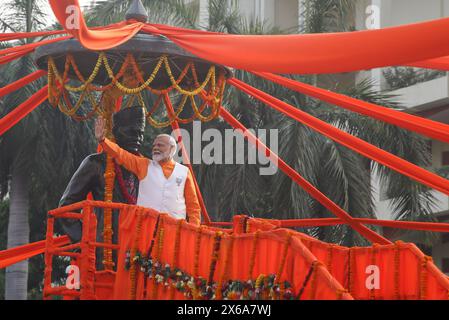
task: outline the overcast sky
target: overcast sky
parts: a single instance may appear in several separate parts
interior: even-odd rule
[[[47,4],[45,10],[48,16],[48,24],[50,25],[55,22],[56,22],[56,19],[52,11],[49,3],[47,1]],[[78,0],[80,7],[82,7],[88,5],[93,1],[91,0]],[[0,0],[0,4],[1,2],[1,0]]]

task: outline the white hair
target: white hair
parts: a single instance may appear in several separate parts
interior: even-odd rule
[[[160,137],[167,137],[169,140],[169,144],[174,147],[172,151],[170,153],[170,158],[173,158],[177,151],[177,144],[175,138],[173,136],[166,134],[160,134],[156,136],[156,139]]]

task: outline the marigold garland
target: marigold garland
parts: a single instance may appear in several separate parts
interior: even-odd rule
[[[104,176],[105,183],[104,200],[106,202],[113,202],[113,196],[115,176],[114,160],[108,153],[106,156],[106,166]],[[105,117],[106,122],[105,127],[106,135],[111,141],[115,141],[115,140],[112,134],[112,115],[116,100],[114,96],[113,92],[106,92],[103,100],[106,112]],[[103,241],[107,244],[112,244],[113,229],[112,228],[112,208],[104,208],[104,218]],[[112,270],[114,265],[112,258],[112,248],[104,248],[104,259],[103,263],[106,270]]]
[[[375,266],[376,264],[376,257],[378,250],[378,245],[377,243],[373,243],[371,250],[371,255],[372,253],[371,260],[371,265]],[[370,291],[370,298],[371,300],[375,300],[376,299],[375,290],[376,290],[375,288],[371,288]]]
[[[163,221],[161,218],[160,225],[161,225],[159,229],[157,250],[155,254],[155,262],[153,265],[153,275],[154,273],[153,279],[152,298],[154,301],[157,297],[157,288],[158,290],[157,284],[163,281],[160,275],[156,272],[157,268],[161,266],[160,260],[160,256],[162,252],[163,247],[164,231],[163,225]]]
[[[179,255],[180,231],[183,222],[181,219],[177,224],[176,235],[172,265],[165,263],[160,260],[163,247],[163,241],[164,229],[162,225],[161,215],[158,215],[153,232],[153,236],[146,256],[140,253],[138,246],[141,235],[141,221],[136,222],[136,238],[132,250],[126,252],[125,263],[125,268],[130,271],[131,288],[130,296],[135,298],[138,270],[144,274],[144,294],[146,290],[146,279],[153,279],[153,298],[156,298],[157,285],[162,285],[173,292],[176,290],[184,294],[187,299],[221,299],[230,300],[239,299],[243,300],[270,299],[294,299],[294,294],[290,283],[286,281],[277,283],[275,274],[266,275],[259,275],[256,280],[249,279],[245,282],[229,279],[229,268],[231,264],[232,249],[234,244],[234,237],[229,237],[230,245],[226,255],[222,277],[218,283],[213,280],[221,246],[223,232],[215,232],[214,242],[208,280],[198,276],[198,266],[194,266],[194,275],[190,275],[182,271],[176,266]],[[196,229],[195,251],[200,251],[202,227]],[[153,246],[156,245],[156,251],[153,258],[151,254]]]
[[[199,258],[200,254],[201,242],[202,226],[201,226],[196,229],[195,249],[194,262],[194,276],[197,277],[199,276]]]
[[[296,297],[297,300],[300,300],[304,291],[307,286],[307,285],[309,282],[313,272],[314,272],[315,268],[315,261],[310,265],[308,273],[306,275],[303,283],[302,286],[298,292],[298,293]]]
[[[149,77],[145,80],[133,55],[128,53],[118,72],[115,76],[105,52],[101,52],[91,73],[87,79],[81,73],[72,55],[67,55],[62,75],[60,74],[52,57],[48,57],[49,100],[52,105],[57,105],[62,112],[80,121],[88,119],[97,113],[102,114],[99,103],[96,103],[92,95],[92,91],[106,91],[113,88],[118,89],[122,95],[136,95],[141,96],[142,90],[148,90],[157,96],[168,94],[172,89],[183,95],[178,108],[174,114],[168,111],[168,120],[160,122],[154,119],[152,115],[160,104],[156,103],[147,115],[148,122],[154,127],[161,128],[171,125],[175,121],[185,124],[197,119],[204,121],[210,121],[218,116],[225,86],[225,72],[220,68],[218,73],[214,65],[210,66],[204,80],[200,84],[194,61],[187,62],[185,66],[181,71],[177,79],[173,75],[168,56],[162,55],[159,59]],[[172,85],[164,89],[154,88],[150,86],[160,71],[164,69]],[[104,86],[96,86],[92,84],[103,65],[111,82]],[[190,70],[195,87],[191,90],[183,89],[180,84]],[[84,116],[77,115],[78,110],[87,96],[93,109]],[[82,85],[76,87],[66,84],[71,67]],[[193,114],[190,118],[183,119],[179,117],[188,99],[191,103]],[[133,78],[138,80],[139,84],[137,87],[128,87],[121,78],[124,78],[126,74],[130,74]],[[74,107],[71,103],[67,91],[81,94]],[[199,108],[193,96],[200,95],[204,101]],[[211,110],[208,116],[202,114],[207,105]],[[61,100],[61,96],[64,97],[65,107]],[[59,91],[56,79],[60,85]]]
[[[214,243],[213,248],[211,261],[209,270],[209,274],[207,284],[208,285],[207,290],[207,294],[209,299],[213,299],[215,295],[214,288],[212,287],[214,274],[215,274],[216,265],[218,260],[220,250],[221,240],[223,233],[220,231],[215,233],[214,239]]]
[[[148,297],[147,296],[147,280],[149,276],[150,270],[152,269],[152,265],[150,265],[151,258],[152,252],[157,235],[159,231],[159,225],[162,214],[159,214],[156,219],[156,220],[151,240],[146,256],[141,266],[141,270],[144,274],[144,298]]]
[[[179,251],[180,245],[181,231],[182,225],[185,220],[180,218],[177,222],[176,232],[175,239],[173,255],[172,262],[172,266],[173,268],[177,268],[178,261],[179,257]],[[173,300],[175,291],[173,286],[171,286],[170,297],[171,300]]]
[[[253,238],[251,253],[249,268],[249,273],[248,278],[252,280],[254,268],[255,264],[255,260],[257,251],[257,246],[259,238],[260,231],[258,230],[257,229]]]
[[[232,258],[234,242],[234,237],[232,234],[229,238],[229,245],[226,254],[225,262],[224,263],[222,275],[219,281],[217,286],[215,295],[218,300],[222,299],[222,295],[223,283],[229,279],[229,271],[232,265]]]
[[[276,275],[276,280],[275,278],[276,283],[279,283],[285,266],[286,260],[288,254],[288,250],[290,246],[292,235],[290,232],[288,232],[286,241],[285,242],[284,248],[282,256],[282,259],[279,266],[278,272]]]
[[[395,299],[399,300],[400,298],[400,256],[401,242],[396,240],[395,244],[394,255],[394,291]]]
[[[424,256],[421,261],[419,276],[420,281],[419,296],[419,300],[425,300],[427,297],[427,286],[428,276],[427,269],[427,265],[430,260],[431,263],[432,259],[432,258],[428,256]]]
[[[353,295],[353,291],[352,293],[353,288],[353,284],[354,278],[353,274],[354,264],[354,258],[352,252],[352,248],[349,248],[348,251],[348,272],[347,276],[348,282],[347,287],[348,285],[348,292],[352,295]]]
[[[135,301],[136,297],[137,277],[137,270],[139,262],[141,256],[139,250],[139,245],[141,234],[143,216],[142,212],[138,208],[137,215],[136,230],[136,234],[134,244],[131,252],[130,271],[130,280],[131,284],[130,289],[130,299]]]

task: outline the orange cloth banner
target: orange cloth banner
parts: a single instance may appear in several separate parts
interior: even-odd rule
[[[449,18],[375,30],[367,30],[351,32],[314,34],[274,35],[235,35],[194,31],[172,27],[166,27],[129,21],[129,24],[124,23],[106,31],[89,30],[86,25],[77,0],[49,0],[52,8],[59,22],[87,48],[94,50],[105,50],[122,44],[141,30],[150,33],[165,36],[186,50],[203,59],[239,69],[262,72],[308,74],[347,72],[396,65],[412,64],[425,60],[449,56],[449,44],[447,40],[449,33]]]
[[[151,255],[153,262],[157,261],[162,269],[175,266],[186,275],[207,280],[211,279],[220,286],[230,280],[245,283],[251,279],[255,281],[261,275],[274,275],[274,284],[278,278],[282,284],[285,280],[292,285],[293,298],[308,299],[405,299],[448,299],[449,281],[434,265],[430,257],[425,256],[414,244],[399,242],[394,244],[349,248],[322,242],[296,231],[279,228],[276,220],[255,219],[242,216],[234,216],[233,231],[221,232],[217,248],[217,232],[221,229],[204,226],[198,227],[152,210],[127,205],[121,212],[118,261],[117,270],[114,286],[114,299],[184,299],[193,297],[183,293],[184,287],[180,286],[176,287],[176,282],[161,275],[147,278],[137,265],[126,268],[127,252],[131,254],[128,261],[132,261],[138,251],[146,254],[151,246]],[[267,292],[261,295],[269,300],[273,297]],[[223,298],[215,288],[214,297]]]
[[[358,247],[350,248],[322,242],[316,239],[295,231],[295,235],[316,258],[321,261],[329,272],[351,295],[355,299],[360,300],[407,300],[432,299],[445,300],[449,299],[449,280],[435,265],[430,257],[425,256],[414,244],[399,241],[394,244],[384,245],[376,245],[369,247]],[[253,233],[260,229],[270,233],[277,229],[279,224],[278,220],[257,219],[251,218],[247,224],[247,233]]]
[[[60,37],[53,39],[45,40],[31,43],[19,46],[12,47],[1,50],[0,51],[0,55],[5,55],[13,53],[29,51],[27,50],[33,50],[38,47],[49,44],[65,40],[72,38],[72,36],[62,36],[64,37]]]
[[[198,227],[181,220],[176,220],[166,215],[161,215],[158,222],[158,213],[152,210],[134,207],[122,210],[121,214],[118,261],[114,292],[114,299],[185,299],[184,294],[173,287],[171,282],[165,280],[159,283],[157,277],[144,279],[144,274],[138,268],[126,270],[125,263],[127,251],[131,251],[131,260],[133,260],[133,249],[137,248],[140,252],[148,252],[156,226],[158,226],[151,256],[165,269],[166,264],[177,267],[188,275],[205,279],[211,279],[216,283],[223,284],[229,280],[238,280],[245,282],[251,279],[255,281],[261,275],[279,275],[281,282],[288,281],[292,286],[294,295],[302,288],[301,299],[351,299],[344,289],[314,257],[298,238],[290,236],[294,232],[285,229],[259,233],[256,242],[253,234],[229,234],[222,230],[219,249],[215,250],[216,244],[217,229],[204,226]],[[303,288],[305,280],[312,266],[312,275]],[[217,254],[216,265],[212,263],[215,251]],[[269,293],[265,292],[267,298]]]
[[[134,23],[128,24],[125,22],[113,25],[115,26],[108,30],[90,30],[86,24],[77,0],[48,0],[56,17],[66,31],[74,36],[80,41],[82,45],[91,50],[106,50],[117,46],[127,41],[135,35],[145,25],[142,23]]]
[[[40,241],[9,249],[0,251],[0,269],[2,269],[19,262],[37,255],[45,252],[46,240]],[[54,246],[59,247],[70,243],[68,236],[62,236],[54,239]]]
[[[32,48],[30,49],[24,50],[13,53],[6,55],[0,57],[0,65],[3,64],[4,64],[17,59],[30,53],[34,51],[34,49]]]
[[[17,90],[30,83],[44,76],[46,76],[47,72],[42,70],[38,70],[16,81],[15,82],[5,86],[5,87],[0,88],[0,97],[2,97],[12,92]]]
[[[0,136],[4,134],[8,130],[16,124],[27,115],[42,103],[48,98],[48,84],[34,94],[28,99],[2,118],[0,120]]]
[[[311,183],[302,177],[302,176],[270,150],[225,109],[221,106],[220,114],[223,119],[234,128],[242,130],[242,134],[247,138],[249,142],[256,146],[258,150],[263,152],[271,162],[277,166],[296,183],[332,213],[344,221],[363,236],[373,243],[387,244],[391,242],[367,227],[355,221],[355,219],[339,206],[311,184]]]
[[[64,30],[55,30],[57,31],[52,31],[32,32],[12,33],[0,33],[0,41],[7,41],[20,39],[36,37],[43,36],[48,36],[53,35],[64,34],[67,32]]]

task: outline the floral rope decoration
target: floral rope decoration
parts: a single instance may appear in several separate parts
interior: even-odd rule
[[[291,284],[287,281],[280,283],[283,289],[281,297],[275,293],[277,290],[274,283],[275,275],[271,273],[269,276],[261,275],[255,280],[248,280],[245,282],[230,279],[222,284],[221,291],[221,297],[225,300],[246,300],[277,299],[292,300],[294,296]],[[210,286],[204,277],[195,277],[183,271],[178,268],[174,268],[166,263],[162,269],[162,264],[155,262],[154,274],[150,273],[151,278],[158,277],[157,284],[162,284],[166,287],[170,287],[184,294],[185,298],[192,299],[206,300],[213,299],[218,299],[216,295],[210,293],[210,288],[216,289],[219,285],[214,281]],[[151,261],[147,262],[138,252],[134,261],[141,265],[149,263],[151,265]],[[128,255],[127,260],[131,260]]]
[[[251,279],[253,278],[254,267],[255,265],[255,260],[257,251],[257,247],[259,238],[260,231],[258,230],[257,229],[254,235],[251,252],[250,262],[249,267],[249,271],[248,278]]]
[[[207,289],[206,289],[208,300],[213,299],[215,296],[215,291],[213,286],[214,282],[213,279],[215,272],[220,250],[221,240],[223,233],[220,231],[215,233],[214,239],[214,243],[213,248],[211,261],[209,270],[209,274],[207,284]]]
[[[194,264],[194,276],[197,277],[199,276],[199,259],[201,246],[201,242],[202,226],[201,226],[196,229],[195,249]]]
[[[297,296],[296,297],[297,300],[301,300],[302,295],[310,280],[312,275],[315,271],[315,266],[317,262],[317,260],[313,261],[306,276],[302,286],[298,292]]]
[[[155,241],[159,230],[159,226],[160,220],[162,215],[160,213],[157,217],[154,228],[153,233],[151,240],[150,245],[145,258],[142,262],[141,265],[141,270],[144,274],[144,298],[148,297],[147,296],[147,280],[149,277],[150,270],[152,269],[152,261],[151,256]]]
[[[157,239],[157,249],[155,255],[155,263],[153,263],[153,285],[152,298],[154,301],[157,297],[157,291],[158,289],[157,284],[161,283],[164,279],[162,275],[158,272],[156,272],[160,267],[161,269],[162,265],[160,261],[160,257],[162,252],[163,246],[164,234],[163,221],[161,217],[159,232]]]
[[[222,293],[223,291],[223,283],[229,279],[229,271],[232,265],[232,260],[234,241],[234,237],[232,234],[229,238],[229,245],[226,254],[226,258],[224,263],[223,272],[217,286],[215,295],[217,300],[221,300],[223,297]]]
[[[136,213],[137,215],[136,229],[136,233],[133,247],[131,252],[130,271],[130,280],[131,284],[130,289],[130,300],[136,300],[137,276],[137,270],[141,257],[139,249],[139,244],[141,236],[142,223],[143,217],[143,213],[139,208]]]
[[[376,266],[377,265],[376,260],[378,249],[378,245],[377,243],[373,243],[371,250],[371,264],[372,266]],[[376,290],[373,285],[372,288],[370,290],[370,300],[374,300],[376,299],[375,290]]]
[[[420,269],[419,280],[420,278],[419,298],[419,300],[425,300],[427,296],[427,284],[428,280],[427,267],[428,262],[432,262],[432,258],[428,256],[424,256],[422,259]]]
[[[104,200],[106,202],[113,202],[113,196],[115,176],[114,160],[108,153],[106,156],[106,166],[104,176],[105,183]],[[115,140],[112,134],[112,114],[115,103],[115,99],[107,93],[104,99],[106,110],[105,118],[106,122],[106,136],[115,142]],[[107,244],[112,244],[113,229],[112,228],[112,208],[103,208],[104,216],[104,220],[103,241]],[[103,263],[106,270],[112,270],[114,265],[112,258],[112,248],[104,248],[104,259]]]
[[[102,113],[92,94],[93,90],[102,92],[114,88],[119,90],[122,95],[141,95],[144,89],[158,96],[167,94],[172,91],[180,93],[183,97],[179,107],[174,115],[170,116],[167,121],[159,122],[151,117],[156,108],[147,114],[148,123],[158,128],[169,126],[175,121],[182,123],[188,123],[196,119],[203,121],[209,121],[214,119],[218,116],[226,82],[225,71],[217,68],[213,65],[210,66],[204,79],[200,84],[194,61],[188,62],[175,79],[168,55],[161,55],[146,81],[132,53],[128,54],[124,60],[117,74],[115,74],[106,54],[101,52],[91,73],[86,79],[81,73],[73,56],[69,54],[66,58],[62,75],[59,71],[53,58],[48,58],[49,100],[53,106],[58,106],[61,111],[79,121],[88,119],[97,113]],[[103,66],[111,82],[104,86],[96,86],[92,84]],[[161,72],[170,80],[171,85],[164,89],[150,86]],[[76,115],[86,96],[93,107],[91,112],[84,116]],[[187,119],[178,118],[188,100],[190,100],[193,112],[193,116]],[[82,85],[75,87],[67,84],[71,67]],[[188,81],[190,88],[182,88],[180,85],[190,70],[194,81]],[[73,108],[67,92],[80,93],[80,97]],[[133,79],[137,79],[139,86],[129,88],[126,77],[127,73],[131,75]],[[204,102],[199,108],[194,97],[200,95]],[[210,114],[206,116],[202,114],[206,106],[210,106]],[[66,106],[60,101],[63,96]]]
[[[400,258],[401,242],[396,240],[395,244],[394,255],[394,289],[395,299],[399,300],[400,298]]]
[[[175,244],[172,265],[160,262],[160,254],[163,248],[163,239],[164,230],[160,217],[156,222],[147,256],[141,255],[136,244],[131,252],[127,251],[125,265],[130,272],[131,283],[134,291],[138,270],[144,274],[144,290],[146,290],[146,279],[153,279],[153,291],[158,285],[162,285],[167,289],[176,290],[184,294],[186,298],[191,299],[210,300],[208,299],[241,300],[273,299],[294,299],[292,285],[287,281],[277,284],[275,282],[276,274],[258,276],[256,280],[250,279],[246,281],[234,280],[229,279],[229,267],[232,262],[232,253],[228,249],[224,268],[224,272],[219,283],[213,281],[221,245],[222,233],[218,231],[214,237],[214,243],[208,280],[200,277],[198,273],[198,266],[194,267],[194,274],[190,275],[177,267],[179,252],[179,246],[180,240],[175,240]],[[195,242],[195,255],[199,256],[201,240],[201,228],[196,229],[197,236]],[[155,245],[157,252],[152,257],[151,252]],[[231,247],[236,244],[233,237],[229,239],[232,243]],[[140,230],[136,237],[140,239]],[[156,298],[154,290],[152,298]],[[178,222],[179,227],[184,222]],[[136,243],[140,242],[136,238]]]
[[[282,259],[280,263],[278,273],[276,274],[276,278],[275,280],[277,284],[280,282],[280,279],[285,266],[286,260],[288,254],[288,250],[290,246],[292,236],[291,232],[288,232],[286,241],[285,242],[284,248],[282,256]]]
[[[352,288],[353,290],[353,267],[354,269],[353,262],[353,257],[352,248],[349,248],[348,251],[348,259],[347,266],[348,270],[347,275],[347,289],[350,294],[353,295]]]
[[[180,218],[177,222],[175,240],[173,256],[172,261],[172,266],[175,270],[177,268],[179,256],[179,252],[181,236],[181,231],[182,225],[185,220]],[[174,300],[175,287],[171,286],[170,296],[170,300]],[[174,277],[169,277],[172,278]]]

